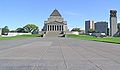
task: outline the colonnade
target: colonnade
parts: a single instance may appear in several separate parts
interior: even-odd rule
[[[63,25],[47,25],[47,31],[63,31]]]

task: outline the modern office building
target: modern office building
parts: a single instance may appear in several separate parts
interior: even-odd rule
[[[94,21],[90,20],[89,21],[85,21],[85,32],[86,34],[89,33],[89,30],[92,29],[94,30]]]
[[[118,28],[117,30],[117,11],[115,10],[110,10],[110,36],[114,36],[117,32]]]
[[[0,35],[2,35],[2,28],[0,28]]]
[[[107,35],[108,30],[107,32],[108,28],[108,22],[96,22],[95,25],[95,32],[101,33],[105,33]]]

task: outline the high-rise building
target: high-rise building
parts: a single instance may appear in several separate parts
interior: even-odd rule
[[[85,32],[86,34],[89,33],[89,30],[92,29],[94,30],[94,21],[90,20],[89,21],[85,21]]]
[[[110,36],[114,36],[117,32],[118,28],[117,30],[117,11],[115,10],[110,10]]]
[[[2,35],[2,28],[0,28],[0,35]]]
[[[108,30],[107,32],[108,28],[108,22],[96,22],[95,25],[95,31],[101,33],[105,33],[107,35]]]

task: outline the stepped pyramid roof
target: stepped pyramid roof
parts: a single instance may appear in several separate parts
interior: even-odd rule
[[[61,18],[61,15],[57,9],[55,9],[50,16],[60,16]]]

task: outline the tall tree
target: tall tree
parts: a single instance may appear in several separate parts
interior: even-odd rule
[[[118,23],[117,28],[118,26],[118,30],[120,33],[120,23]]]
[[[93,29],[89,29],[88,33],[89,32],[90,33],[94,33],[95,31]]]
[[[80,28],[74,28],[70,31],[76,31],[81,32]]]
[[[114,37],[120,37],[120,23],[118,23],[117,26],[118,30],[116,34],[115,33]]]
[[[109,36],[109,28],[107,28],[107,36]]]
[[[27,24],[27,25],[23,27],[26,32],[30,32],[33,33],[33,32],[38,30],[38,26],[37,26],[33,24]]]
[[[2,28],[2,34],[4,35],[8,34],[9,30],[8,26],[4,26],[6,27]]]
[[[25,33],[25,32],[24,28],[18,28],[17,27],[16,32],[21,33]]]
[[[120,24],[119,22],[117,26],[118,28],[118,34],[120,37]]]

